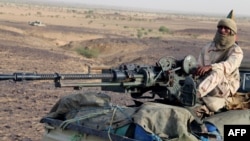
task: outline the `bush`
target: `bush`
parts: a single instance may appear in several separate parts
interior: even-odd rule
[[[79,47],[81,48],[77,48],[76,51],[77,53],[85,57],[90,58],[94,58],[98,57],[99,53],[100,52],[96,49],[91,49],[84,47],[86,48]]]
[[[162,25],[159,29],[159,32],[165,33],[169,33],[169,29],[167,27],[163,26]]]
[[[137,36],[138,38],[142,38],[143,34],[143,32],[139,30],[137,32]]]

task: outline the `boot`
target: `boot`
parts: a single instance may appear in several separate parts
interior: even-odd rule
[[[181,86],[180,94],[178,98],[183,105],[184,106],[193,106],[195,105],[197,100],[196,93],[196,84],[191,76],[190,76],[186,77],[186,78],[182,87]]]

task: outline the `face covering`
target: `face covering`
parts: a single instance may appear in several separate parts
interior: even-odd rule
[[[214,39],[215,44],[216,48],[220,50],[224,50],[230,48],[235,42],[235,34],[231,35],[233,34],[225,35],[221,34],[217,31],[215,36]]]

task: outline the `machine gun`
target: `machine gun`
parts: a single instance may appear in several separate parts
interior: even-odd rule
[[[143,97],[143,94],[150,91],[153,97],[157,94],[160,98],[171,100],[179,98],[181,86],[182,86],[186,77],[189,76],[196,67],[196,60],[193,56],[189,55],[184,58],[185,59],[178,60],[172,57],[164,57],[158,60],[155,66],[145,65],[129,64],[125,64],[121,65],[117,68],[105,69],[102,70],[102,73],[90,74],[92,73],[84,74],[61,74],[57,73],[51,74],[25,73],[0,74],[0,80],[28,81],[39,80],[54,80],[55,83],[55,87],[72,87],[76,89],[79,89],[83,87],[101,87],[105,91],[110,91],[130,93],[133,98],[138,98]],[[68,82],[64,80],[87,80],[89,79],[97,79],[101,81],[97,82]],[[194,105],[193,100],[190,102],[181,102],[185,105]]]

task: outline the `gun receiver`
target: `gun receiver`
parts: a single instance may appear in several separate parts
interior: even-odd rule
[[[56,87],[72,87],[76,88],[89,87],[101,87],[102,90],[109,91],[123,92],[130,93],[132,97],[137,98],[142,97],[143,94],[148,91],[151,91],[153,98],[156,94],[163,98],[168,99],[174,96],[178,95],[181,86],[186,76],[190,75],[192,71],[196,68],[196,61],[194,57],[190,55],[181,60],[177,60],[172,57],[163,57],[157,62],[155,66],[143,65],[132,64],[128,64],[122,65],[117,68],[111,69],[103,69],[101,74],[61,74],[57,73],[53,74],[22,73],[4,74],[0,74],[0,80],[28,81],[32,80],[54,80]],[[87,80],[89,79],[97,79],[101,81],[97,82],[66,82],[66,83],[61,80]]]

